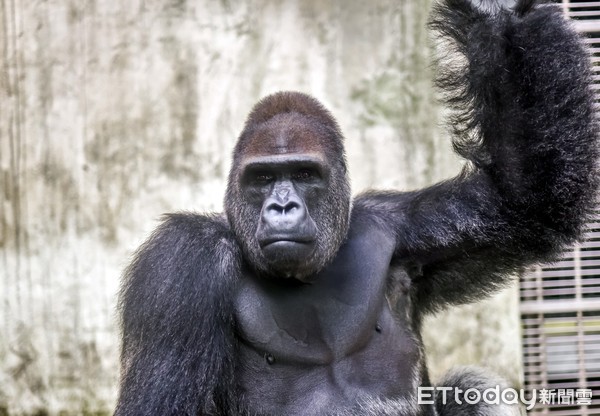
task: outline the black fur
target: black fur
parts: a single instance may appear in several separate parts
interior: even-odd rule
[[[217,216],[204,216],[193,214],[171,214],[140,249],[126,272],[119,305],[123,338],[121,391],[115,415],[175,415],[230,414],[222,409],[231,409],[235,378],[233,372],[234,344],[231,294],[236,280],[240,274],[241,255],[224,218]]]
[[[598,133],[594,117],[588,54],[578,36],[556,7],[519,0],[512,9],[500,7],[497,2],[471,2],[464,0],[445,0],[434,6],[431,27],[452,51],[440,58],[438,83],[454,113],[449,121],[454,135],[454,147],[470,164],[455,178],[416,192],[367,192],[355,198],[350,221],[348,215],[350,203],[341,133],[332,116],[311,98],[295,94],[281,94],[260,103],[249,118],[233,158],[237,163],[246,155],[245,138],[249,131],[269,124],[297,120],[330,140],[311,149],[324,155],[333,166],[332,190],[319,208],[324,235],[332,239],[321,258],[308,268],[313,274],[331,262],[349,229],[379,228],[394,242],[388,297],[398,310],[396,320],[411,337],[402,338],[409,346],[411,339],[421,348],[420,325],[423,315],[449,305],[476,301],[509,283],[511,274],[527,264],[553,259],[564,246],[578,237],[594,203],[597,185]],[[238,285],[250,276],[266,274],[277,277],[252,246],[257,213],[246,207],[234,162],[226,199],[228,221],[223,215],[171,214],[140,250],[125,274],[119,305],[123,338],[121,388],[116,415],[244,415],[257,413],[242,409],[243,397],[239,397],[240,349],[234,302]],[[330,412],[337,415],[489,415],[496,411],[481,405],[462,409],[453,405],[419,408],[413,398],[371,397],[367,395]],[[468,371],[451,375],[442,383],[484,388],[491,382],[479,373]],[[398,378],[429,385],[422,350],[411,374],[398,374]],[[253,409],[270,408],[262,403],[244,403]],[[336,218],[329,207],[335,207],[343,218]]]

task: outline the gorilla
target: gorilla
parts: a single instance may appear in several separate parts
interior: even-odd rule
[[[497,3],[478,4],[465,0],[442,0],[434,8],[430,25],[452,49],[453,61],[440,64],[438,83],[450,108],[454,149],[469,162],[457,177],[415,192],[370,191],[351,198],[341,130],[333,117],[317,100],[298,92],[281,92],[264,98],[251,110],[234,150],[223,214],[170,213],[137,253],[125,273],[119,303],[122,330],[121,381],[116,415],[507,415],[507,407],[446,401],[438,394],[429,402],[418,401],[418,387],[430,387],[421,333],[423,317],[451,305],[473,302],[507,285],[515,272],[532,263],[551,260],[578,237],[594,205],[597,183],[597,134],[588,54],[581,40],[557,7],[520,0],[510,9]],[[492,378],[474,369],[452,373],[439,385],[483,389],[496,384]]]

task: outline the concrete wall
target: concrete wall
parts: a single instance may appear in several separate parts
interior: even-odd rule
[[[322,100],[338,118],[346,136],[354,192],[370,187],[413,189],[456,174],[460,165],[440,127],[442,118],[433,93],[426,25],[429,1],[214,0],[49,1],[0,0],[0,414],[49,413],[77,414],[112,411],[118,376],[118,337],[114,308],[120,273],[133,251],[151,231],[162,213],[177,210],[220,210],[231,149],[253,102],[266,94],[283,89],[303,90]],[[467,363],[489,365],[516,382],[519,378],[518,323],[514,290],[491,301],[431,320],[427,337],[432,374],[438,375],[454,364]]]

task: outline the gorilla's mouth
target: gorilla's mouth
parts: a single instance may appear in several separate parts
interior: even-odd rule
[[[299,263],[304,261],[312,256],[315,248],[314,239],[302,238],[296,238],[284,237],[282,238],[270,238],[260,241],[261,250],[263,254],[268,261],[276,263],[280,265],[284,265],[296,267]]]
[[[311,238],[300,238],[278,237],[271,237],[273,238],[268,238],[260,241],[259,243],[261,248],[264,249],[270,246],[276,246],[281,247],[292,246],[297,244],[304,245],[311,245],[315,240]]]

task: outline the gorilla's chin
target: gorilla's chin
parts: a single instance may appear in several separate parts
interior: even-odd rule
[[[309,274],[312,274],[311,266],[316,246],[315,242],[301,242],[289,240],[280,240],[268,244],[262,247],[262,254],[269,264],[271,270],[280,277],[290,278],[294,278],[305,281],[304,277]]]
[[[263,254],[268,261],[272,263],[291,264],[299,264],[310,258],[314,251],[315,247],[315,242],[309,242],[311,243],[286,240],[280,240],[268,244],[262,247]]]

